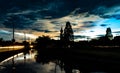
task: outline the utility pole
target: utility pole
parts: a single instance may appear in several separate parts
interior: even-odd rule
[[[13,26],[13,36],[12,40],[13,48],[13,58],[12,59],[13,69],[15,69],[14,57],[14,45],[15,41],[14,34],[14,23],[12,24]]]
[[[24,40],[22,40],[26,42],[26,33],[24,31]]]
[[[24,33],[24,64],[26,60],[26,42],[27,44],[26,39],[26,33]]]

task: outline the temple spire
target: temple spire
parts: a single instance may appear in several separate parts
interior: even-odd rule
[[[61,24],[60,36],[60,40],[63,40],[63,35],[64,37],[63,33],[63,29]]]

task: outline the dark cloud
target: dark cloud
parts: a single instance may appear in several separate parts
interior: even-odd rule
[[[99,37],[104,37],[105,35],[106,34],[102,34],[100,35],[95,35]]]
[[[102,24],[99,26],[105,27],[109,24]]]
[[[120,1],[118,0],[108,0],[110,1],[106,0],[97,0],[100,2],[95,4],[96,6],[93,8],[94,9],[89,12],[91,13],[102,16],[108,9],[112,7],[120,4]]]
[[[32,28],[32,30],[40,32],[50,33],[51,32],[58,32],[56,31],[44,30],[37,28]]]
[[[43,32],[44,31],[38,28],[33,28],[31,29],[39,32]]]
[[[98,15],[102,18],[112,18],[120,19],[120,15],[119,14],[113,15],[106,15],[104,14],[108,12],[107,10],[114,6],[118,5],[120,4],[120,0],[0,0],[0,26],[4,26],[6,28],[12,28],[12,24],[15,24],[15,28],[20,30],[25,29],[31,29],[37,31],[48,33],[54,31],[47,30],[49,29],[53,29],[53,27],[57,30],[59,29],[58,24],[60,27],[60,23],[59,18],[60,18],[71,15],[71,13],[74,12],[72,15],[73,15],[73,18],[75,21],[74,16],[75,16],[81,13],[83,13],[87,12],[87,14],[82,16],[87,17],[89,17],[91,14],[95,16]],[[86,28],[90,28],[96,26],[96,24],[92,21],[88,20],[88,21],[85,20],[86,22],[83,21],[83,29]],[[48,20],[48,22],[46,21],[36,23],[37,21],[38,20]],[[53,24],[56,26],[51,26],[51,28],[47,28],[49,27],[48,24]],[[77,28],[76,31],[78,31],[83,30]],[[71,25],[75,26],[78,24],[73,24]],[[51,21],[51,20],[56,19],[55,21]],[[101,24],[101,26],[106,26],[102,24]],[[57,20],[58,18],[58,22]]]
[[[62,24],[58,21],[51,21],[52,24],[60,24],[58,25]]]
[[[85,38],[89,38],[89,36],[81,35],[74,35],[74,39],[76,39],[81,38],[79,39]]]
[[[109,15],[103,15],[100,17],[105,18],[111,18],[113,16]]]
[[[116,32],[111,32],[114,33],[120,33],[120,31],[114,31]]]
[[[87,24],[81,27],[90,28],[96,26],[95,24],[91,24],[89,25]]]
[[[115,15],[110,16],[117,19],[120,19],[120,14],[117,14]]]
[[[111,18],[120,19],[120,14],[112,14],[110,15],[106,15],[100,16],[103,18]]]
[[[85,28],[90,28],[96,26],[96,23],[95,25],[93,21],[87,21],[82,23],[85,25],[81,26]]]
[[[24,29],[29,28],[29,24],[30,26],[33,22],[33,20],[28,19],[30,18],[25,18],[27,17],[20,15],[22,16],[15,15],[14,16],[10,16],[4,21],[3,25],[7,28],[13,28],[13,23],[15,27],[15,29]]]
[[[0,6],[3,11],[3,8],[6,12],[7,10],[14,11],[29,9],[39,9],[45,7],[43,8],[51,9],[53,11],[58,12],[60,9],[61,12],[62,9],[62,12],[59,13],[61,13],[66,12],[67,14],[66,10],[69,11],[71,11],[76,8],[81,8],[81,11],[78,12],[88,11],[92,10],[94,8],[102,5],[105,6],[109,7],[115,5],[115,4],[119,4],[120,2],[119,0],[108,0],[110,1],[104,0],[75,0],[77,1],[71,0],[16,0],[8,1],[10,0],[5,0],[0,2]]]
[[[86,24],[91,24],[95,22],[92,21],[87,21],[82,23]]]
[[[103,7],[100,8],[99,6],[104,6],[108,7],[113,6],[116,4],[119,4],[120,2],[119,0],[108,0],[110,1],[102,0],[75,0],[77,1],[72,0],[68,1],[70,0],[13,0],[11,1],[7,0],[3,0],[5,1],[0,0],[0,17],[3,17],[1,16],[6,15],[6,17],[8,17],[7,14],[10,13],[21,15],[22,15],[31,19],[31,20],[33,19],[40,18],[44,19],[45,18],[46,20],[46,17],[50,17],[50,19],[53,18],[58,18],[68,15],[77,8],[80,8],[76,10],[75,14],[84,13],[82,12],[87,12],[95,14],[101,14],[101,12],[105,10],[104,9]],[[28,10],[28,12],[24,13],[24,12]],[[87,17],[89,16],[88,14]],[[29,12],[30,11],[32,12]]]
[[[79,24],[73,23],[71,24],[74,26],[78,25]]]
[[[47,30],[44,30],[45,33],[49,33],[54,31]]]
[[[96,32],[92,30],[91,30],[90,32]]]

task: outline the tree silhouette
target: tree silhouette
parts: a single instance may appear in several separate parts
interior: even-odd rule
[[[0,46],[4,45],[3,44],[3,38],[0,38]]]
[[[38,49],[42,48],[40,49],[46,48],[49,43],[51,39],[49,36],[39,36],[35,41],[35,45],[34,45],[36,49],[40,50]]]

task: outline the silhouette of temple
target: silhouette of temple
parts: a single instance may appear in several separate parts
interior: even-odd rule
[[[60,40],[66,43],[67,46],[70,45],[70,42],[74,41],[74,37],[72,27],[70,23],[71,22],[66,22],[66,25],[63,31],[63,28],[61,26],[60,35]]]
[[[60,35],[60,40],[63,40],[64,36],[63,32],[63,28],[61,26]]]
[[[110,40],[114,39],[113,38],[112,32],[110,27],[108,28],[107,28],[105,37],[109,39]]]
[[[71,22],[66,22],[66,25],[63,32],[63,28],[61,26],[60,35],[60,40],[69,41],[74,41],[74,39],[72,27],[70,23]]]

